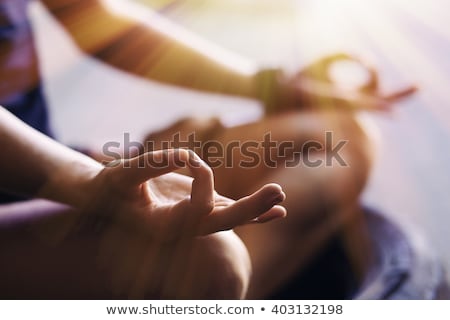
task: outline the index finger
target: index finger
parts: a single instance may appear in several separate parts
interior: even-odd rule
[[[215,194],[214,187],[214,178],[212,170],[196,153],[189,149],[189,157],[188,166],[194,179],[192,184],[190,204],[192,209],[199,215],[205,215],[210,213],[214,207],[214,198]]]
[[[383,99],[384,100],[388,102],[395,102],[395,101],[403,99],[417,92],[418,88],[415,86],[409,86],[402,89],[401,89],[389,94],[382,97]]]

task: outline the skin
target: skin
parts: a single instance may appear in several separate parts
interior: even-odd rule
[[[205,92],[238,96],[261,100],[268,112],[274,112],[264,99],[268,92],[260,91],[257,76],[261,69],[251,61],[246,61],[247,68],[235,66],[231,68],[228,61],[223,58],[205,54],[201,48],[179,36],[176,29],[182,29],[161,17],[157,19],[147,19],[145,24],[109,8],[102,0],[41,0],[41,2],[66,30],[81,50],[87,54],[111,66],[142,78],[167,84]],[[292,76],[288,76],[280,72],[276,78],[272,88],[267,89],[276,91],[275,100],[270,102],[275,106],[275,112],[310,107],[331,108],[352,110],[361,109],[386,111],[396,101],[411,94],[417,89],[412,85],[394,92],[386,94],[378,91],[378,79],[376,71],[370,64],[356,57],[347,54],[337,53],[318,60]],[[369,79],[360,90],[342,90],[333,85],[328,73],[329,68],[333,63],[350,60],[358,63],[369,72]],[[164,24],[172,29],[161,31],[162,26],[160,20],[164,20]]]
[[[278,185],[268,183],[256,192],[237,201],[220,196],[214,190],[212,170],[195,153],[185,150],[156,151],[104,167],[97,162],[57,143],[23,124],[4,109],[0,109],[0,145],[3,151],[0,166],[0,188],[23,195],[53,200],[71,206],[36,218],[37,225],[46,228],[45,237],[55,238],[59,250],[67,247],[77,260],[87,258],[97,272],[103,269],[101,261],[107,260],[112,267],[107,269],[110,278],[102,281],[113,285],[109,295],[115,293],[119,296],[186,296],[203,297],[207,293],[211,293],[210,281],[197,279],[202,274],[189,272],[181,279],[177,269],[167,273],[163,278],[181,280],[170,285],[170,281],[149,284],[143,279],[132,279],[145,287],[131,290],[132,284],[121,282],[121,263],[111,263],[128,249],[127,243],[133,242],[137,252],[147,254],[133,256],[148,258],[145,279],[156,281],[162,269],[168,269],[177,260],[186,258],[192,270],[201,270],[208,261],[208,254],[197,261],[193,260],[205,246],[222,260],[222,256],[234,251],[240,259],[234,267],[233,278],[238,269],[242,276],[242,288],[220,293],[225,297],[242,297],[246,289],[246,279],[250,271],[249,267],[245,268],[247,253],[239,239],[232,235],[214,235],[209,242],[207,237],[197,240],[195,236],[205,236],[223,230],[229,230],[241,224],[266,222],[286,215],[284,208],[277,205],[286,197]],[[14,277],[10,277],[6,266],[0,274],[1,283],[20,282],[24,275],[20,273],[22,262],[35,263],[36,272],[45,274],[47,265],[27,255],[19,255],[24,252],[43,251],[43,257],[49,256],[48,262],[59,261],[65,256],[61,253],[51,256],[42,242],[34,242],[32,236],[20,237],[24,227],[20,222],[16,227],[12,227],[1,237],[0,246],[9,250],[0,250],[5,262],[10,252],[19,257],[19,262],[10,264],[15,268]],[[190,169],[193,179],[177,174],[165,175],[185,165]],[[38,277],[28,284],[31,296],[37,294],[40,279]],[[97,250],[80,252],[75,243],[89,243]],[[49,284],[42,294],[56,295],[58,289]],[[17,285],[8,293],[13,294],[22,287]],[[77,290],[67,292],[63,290],[60,294],[69,296]],[[6,210],[4,214],[11,215],[15,210]],[[175,294],[177,286],[186,287]],[[99,295],[108,296],[105,288]],[[163,163],[159,167],[152,163]]]
[[[151,80],[204,92],[241,96],[260,100],[271,114],[256,123],[215,132],[212,137],[225,144],[231,141],[260,140],[269,130],[276,141],[294,141],[297,149],[310,138],[322,142],[324,131],[333,131],[335,138],[349,141],[343,155],[350,167],[290,168],[257,166],[247,171],[239,167],[214,169],[217,190],[229,198],[215,194],[211,169],[194,155],[182,150],[171,153],[146,153],[137,158],[123,160],[119,165],[104,167],[94,160],[61,146],[26,127],[2,110],[0,143],[5,156],[0,159],[1,188],[16,193],[56,201],[3,206],[2,216],[7,222],[0,225],[7,226],[0,235],[0,261],[15,261],[1,266],[0,283],[10,297],[84,297],[257,298],[266,297],[278,289],[311,260],[331,236],[342,230],[362,230],[356,202],[369,173],[372,152],[371,141],[353,111],[362,110],[389,111],[393,103],[415,91],[414,86],[387,94],[379,92],[377,73],[365,63],[371,79],[363,87],[345,92],[328,78],[328,67],[334,62],[359,59],[340,54],[321,59],[291,77],[279,74],[271,89],[277,93],[270,109],[258,89],[258,67],[249,73],[227,67],[225,63],[167,32],[161,33],[154,21],[142,24],[107,9],[101,1],[87,0],[41,1],[69,33],[84,52],[116,68]],[[138,164],[149,157],[164,158],[170,163],[162,168],[140,168]],[[267,225],[260,223],[286,216],[285,210],[275,204],[285,198],[279,186],[270,181],[283,185],[287,198],[285,204],[291,215]],[[18,91],[32,89],[40,78],[31,75],[26,82],[17,81]],[[164,133],[197,131],[206,140],[211,136],[197,127],[187,126]],[[33,211],[38,203],[46,209],[24,218],[14,212]],[[186,166],[192,178],[167,172],[181,169]],[[312,154],[317,159],[324,159],[325,151]],[[355,259],[355,270],[365,263]],[[237,228],[238,238],[233,232],[217,232]],[[180,155],[183,165],[174,160],[175,154]],[[353,243],[351,234],[346,231],[347,242]],[[357,238],[364,252],[363,237]],[[151,140],[166,138],[152,135]],[[234,158],[238,162],[242,155],[236,154]]]
[[[363,273],[367,258],[367,245],[364,233],[364,224],[358,203],[359,196],[364,187],[369,174],[374,151],[372,139],[356,115],[328,110],[329,111],[299,111],[270,116],[251,124],[217,130],[217,119],[209,120],[214,124],[214,130],[208,129],[204,119],[189,119],[182,121],[163,131],[146,137],[158,146],[164,141],[172,142],[173,134],[179,134],[181,141],[187,141],[189,135],[194,133],[205,141],[219,141],[224,146],[233,141],[263,141],[265,133],[270,132],[272,141],[291,141],[295,148],[282,155],[274,147],[271,158],[278,164],[273,167],[261,163],[250,168],[240,167],[239,162],[247,159],[238,149],[234,149],[232,168],[224,165],[214,167],[217,190],[231,198],[238,198],[257,189],[259,184],[274,181],[282,186],[287,197],[284,204],[289,214],[286,218],[257,228],[251,225],[239,227],[235,230],[246,246],[252,262],[253,271],[247,298],[261,299],[269,296],[279,289],[308,264],[333,235],[342,233],[342,241],[348,243],[348,247],[354,256],[352,263],[356,274]],[[309,167],[303,162],[293,167],[286,167],[285,162],[290,159],[290,153],[301,150],[305,142],[314,141],[326,146],[325,131],[332,132],[334,144],[343,140],[347,141],[340,154],[348,166],[341,166],[335,163],[330,166]],[[314,151],[309,154],[310,161],[327,160],[327,153],[334,147],[330,144],[329,149]],[[263,147],[253,149],[261,158],[268,153]],[[201,153],[202,148],[195,150]]]

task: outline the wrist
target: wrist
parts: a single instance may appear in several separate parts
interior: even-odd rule
[[[255,96],[263,105],[266,114],[273,114],[280,108],[284,108],[289,99],[289,92],[287,84],[287,77],[281,69],[275,68],[268,68],[266,69],[262,69],[254,75],[255,89]]]
[[[58,168],[52,171],[43,187],[38,192],[37,197],[45,198],[51,200],[70,205],[76,208],[82,208],[84,205],[92,195],[93,186],[95,178],[104,168],[101,164],[85,156],[79,161],[74,161]]]

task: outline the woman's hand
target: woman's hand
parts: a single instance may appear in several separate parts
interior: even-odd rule
[[[269,113],[273,113],[280,110],[305,109],[333,109],[345,111],[356,111],[360,110],[379,111],[387,111],[391,110],[393,103],[405,98],[417,91],[416,86],[408,86],[402,89],[386,94],[380,92],[379,77],[376,69],[364,61],[349,55],[339,53],[322,58],[311,64],[293,76],[288,77],[275,70],[271,71],[269,70],[265,71],[268,79],[274,76],[275,80],[265,80],[267,84],[274,81],[274,94],[267,94],[266,108]],[[343,87],[339,82],[334,80],[331,74],[331,67],[341,62],[350,62],[361,67],[362,71],[367,72],[367,80],[363,83],[355,87],[347,88]]]
[[[285,196],[280,187],[275,184],[266,185],[253,194],[236,201],[218,195],[214,190],[214,180],[212,171],[194,152],[182,149],[149,152],[135,158],[113,162],[103,169],[92,181],[88,191],[91,195],[82,208],[87,216],[97,223],[113,220],[126,228],[135,228],[145,232],[152,238],[159,241],[171,241],[180,238],[207,234],[230,229],[243,224],[266,222],[286,215],[285,209],[277,204],[284,200]],[[193,178],[169,172],[185,166],[189,168]]]
[[[366,62],[355,57],[345,54],[337,54],[325,57],[308,66],[290,80],[292,85],[297,91],[303,101],[307,103],[317,103],[320,107],[321,102],[334,104],[338,108],[359,110],[382,111],[387,111],[391,109],[392,104],[413,94],[417,89],[415,86],[408,86],[402,89],[386,94],[380,92],[378,73],[375,68]],[[362,68],[367,74],[367,81],[354,88],[345,88],[341,87],[332,79],[331,72],[331,68],[335,63],[346,62],[352,62]]]

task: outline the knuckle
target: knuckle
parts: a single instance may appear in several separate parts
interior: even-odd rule
[[[197,209],[198,214],[205,215],[206,215],[212,212],[214,208],[214,201],[212,200],[205,200],[199,203],[195,204],[194,205],[196,211]]]
[[[202,166],[202,173],[207,177],[212,177],[214,175],[213,171],[211,167],[205,164],[206,165]]]

